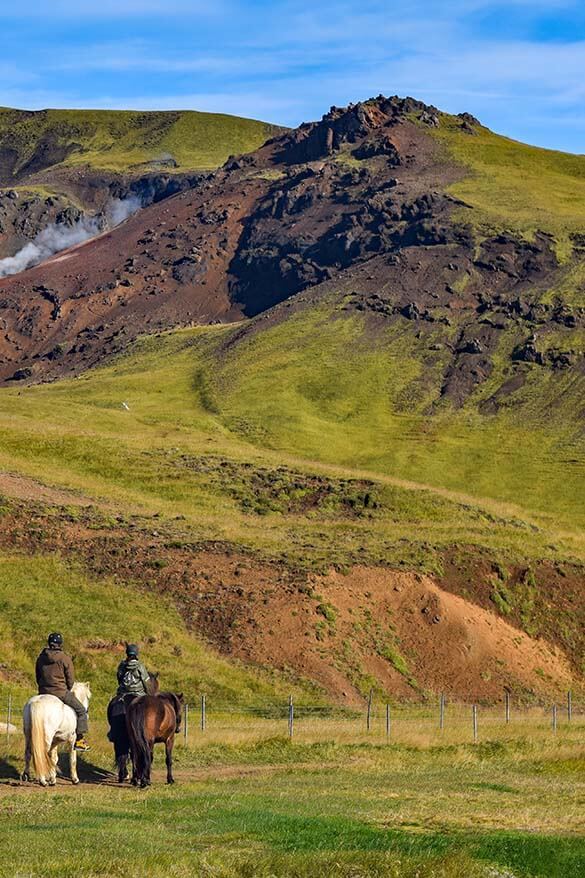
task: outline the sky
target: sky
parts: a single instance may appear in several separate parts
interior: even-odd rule
[[[379,94],[411,95],[450,112],[470,112],[491,128],[516,139],[546,147],[585,154],[585,0],[352,0],[98,0],[0,0],[0,105],[34,109],[50,107],[79,107],[129,109],[192,109],[231,113],[292,126],[320,117],[333,105],[341,106]]]

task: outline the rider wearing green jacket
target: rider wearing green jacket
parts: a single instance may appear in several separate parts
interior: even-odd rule
[[[138,696],[147,694],[147,686],[149,678],[149,674],[145,667],[139,660],[139,647],[135,644],[128,644],[126,648],[126,658],[120,662],[117,672],[118,688],[117,695],[121,697],[127,695],[133,695]]]

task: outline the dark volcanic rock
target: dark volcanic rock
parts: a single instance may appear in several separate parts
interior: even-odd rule
[[[536,337],[533,335],[527,339],[524,343],[515,348],[512,355],[512,359],[518,361],[523,362],[536,363],[542,365],[544,361],[543,353],[539,352],[536,346]]]
[[[192,256],[187,256],[178,260],[173,263],[172,274],[173,278],[180,284],[190,284],[194,283],[198,275],[202,274],[204,270],[200,260]]]
[[[33,373],[31,368],[27,367],[16,370],[8,380],[17,381],[25,380],[31,377]]]
[[[322,117],[320,122],[303,124],[298,129],[282,138],[279,158],[287,163],[296,164],[314,161],[329,156],[338,150],[346,143],[353,144],[367,136],[372,130],[396,124],[410,113],[418,113],[419,118],[438,117],[437,110],[411,98],[402,99],[397,97],[387,98],[380,95],[376,99],[351,105],[346,108],[331,107],[330,111]]]

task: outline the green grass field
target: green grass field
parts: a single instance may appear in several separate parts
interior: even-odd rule
[[[173,789],[163,786],[160,773],[147,793],[116,787],[106,775],[110,758],[104,750],[94,753],[81,776],[91,782],[74,789],[64,781],[54,790],[14,786],[19,757],[17,747],[2,765],[0,812],[4,819],[0,875],[58,876],[190,876],[314,876],[433,878],[579,878],[585,866],[585,844],[582,808],[584,753],[580,737],[561,731],[554,743],[518,741],[472,745],[417,747],[394,744],[339,744],[326,738],[315,744],[290,743],[279,737],[242,744],[177,744],[175,766],[178,783]],[[160,752],[154,763],[161,768]]]

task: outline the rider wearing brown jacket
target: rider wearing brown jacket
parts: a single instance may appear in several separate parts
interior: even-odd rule
[[[39,694],[48,694],[56,696],[65,704],[73,709],[76,715],[76,738],[75,749],[85,751],[91,749],[83,737],[88,728],[88,718],[86,709],[71,691],[75,681],[72,658],[63,651],[63,636],[58,633],[51,633],[48,638],[48,646],[43,649],[37,659],[35,671]]]

